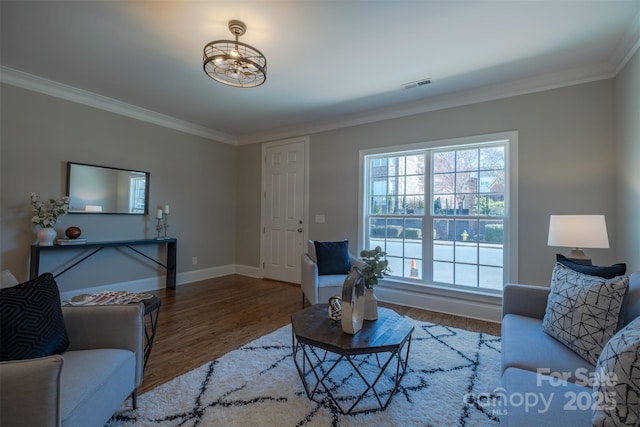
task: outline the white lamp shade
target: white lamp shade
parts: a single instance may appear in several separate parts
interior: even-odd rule
[[[553,246],[579,248],[609,248],[609,243],[604,215],[550,215],[550,221],[548,239],[548,246]]]

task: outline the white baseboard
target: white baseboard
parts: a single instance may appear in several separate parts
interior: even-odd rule
[[[61,299],[64,301],[80,294],[90,294],[109,291],[147,292],[165,288],[166,286],[166,275],[132,281],[114,283],[100,286],[93,287],[61,292]],[[234,274],[236,269],[232,264],[225,266],[215,267],[182,273],[178,273],[176,279],[176,286],[182,285],[203,280]]]
[[[235,271],[235,273],[241,275],[250,277],[255,278],[262,278],[262,273],[260,269],[261,268],[243,265],[237,265],[237,263],[234,267]]]
[[[499,323],[501,319],[501,304],[498,299],[485,299],[484,301],[476,299],[467,299],[457,296],[443,295],[436,292],[415,291],[391,286],[377,286],[375,292],[379,301],[460,316]],[[165,287],[166,280],[165,275],[133,281],[123,282],[88,288],[61,292],[61,300],[67,300],[76,295],[87,293],[96,293],[104,291],[114,291],[145,292],[157,290]],[[177,274],[176,282],[177,286],[218,277],[235,274],[256,278],[262,278],[260,268],[250,266],[234,264],[186,272]]]
[[[182,273],[178,273],[176,278],[177,286],[185,284],[218,277],[234,274],[235,272],[233,265],[225,265],[227,266],[222,266],[203,269]]]

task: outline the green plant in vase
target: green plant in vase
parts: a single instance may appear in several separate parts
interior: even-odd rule
[[[364,316],[364,320],[374,321],[378,319],[377,310],[377,299],[373,292],[373,288],[384,275],[389,271],[388,264],[388,260],[382,258],[386,258],[386,253],[379,246],[371,250],[364,250],[359,253],[361,257],[364,265],[358,267],[358,271],[362,277],[365,285]]]
[[[371,250],[364,250],[359,253],[365,265],[360,267],[359,266],[359,271],[363,278],[367,288],[371,288],[378,283],[378,279],[381,279],[389,271],[388,264],[388,260],[384,259],[387,254],[382,250],[380,246],[378,246]]]

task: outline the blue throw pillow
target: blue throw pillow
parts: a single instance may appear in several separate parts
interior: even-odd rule
[[[336,242],[322,242],[314,241],[316,252],[318,271],[318,275],[348,274],[350,270],[350,259],[348,247],[348,240]]]
[[[59,291],[53,275],[48,272],[27,282],[8,288],[0,290],[0,361],[38,358],[62,353],[67,349],[69,342],[62,313]]]
[[[560,254],[556,254],[557,261],[572,270],[587,275],[600,277],[606,279],[611,279],[615,277],[625,275],[626,271],[626,263],[620,263],[609,266],[597,266],[581,264],[571,260]]]

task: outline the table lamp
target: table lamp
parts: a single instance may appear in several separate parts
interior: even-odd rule
[[[550,219],[548,239],[548,246],[568,247],[573,248],[567,258],[582,264],[591,265],[591,259],[583,252],[582,248],[609,248],[609,243],[604,215],[551,215]]]

